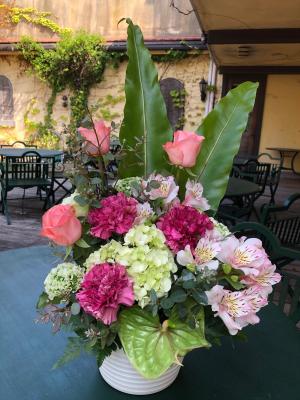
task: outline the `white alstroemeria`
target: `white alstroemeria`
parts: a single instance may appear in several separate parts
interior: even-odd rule
[[[141,224],[142,224],[149,220],[153,215],[154,217],[154,212],[151,206],[148,202],[146,202],[142,204],[140,202],[137,206],[137,217],[135,218],[134,225]]]
[[[186,184],[186,188],[185,199],[183,203],[184,205],[193,207],[203,211],[210,209],[210,206],[207,199],[203,196],[203,186],[198,182],[190,180],[188,180]]]
[[[163,202],[165,205],[171,203],[177,196],[180,187],[176,185],[175,181],[173,176],[168,176],[166,177],[162,175],[158,174],[151,174],[147,180],[142,182],[142,187],[143,185],[145,195],[149,196],[150,200],[154,200],[159,198],[163,199]],[[151,188],[148,191],[148,186],[151,186],[151,182],[157,182],[158,186],[157,188]]]
[[[189,245],[186,246],[184,250],[179,251],[177,254],[177,261],[180,265],[189,267],[190,266],[195,266],[199,270],[203,270],[205,267],[210,270],[217,270],[219,266],[219,261],[214,259],[220,250],[220,245],[216,242],[209,241],[207,238],[201,238],[198,243],[194,251],[194,256]]]

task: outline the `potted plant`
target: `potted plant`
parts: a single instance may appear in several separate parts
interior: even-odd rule
[[[107,167],[114,156],[109,152],[111,128],[102,121],[92,122],[91,128],[78,128],[82,140],[81,163],[73,177],[77,189],[74,194],[46,212],[43,217],[42,234],[58,245],[67,247],[63,262],[51,270],[44,282],[44,288],[37,305],[42,321],[52,321],[55,332],[63,326],[74,332],[68,343],[64,356],[57,362],[58,366],[80,354],[81,349],[95,353],[102,377],[112,386],[126,393],[147,394],[162,390],[174,381],[184,360],[185,354],[199,347],[209,348],[222,334],[239,335],[245,325],[259,323],[257,312],[268,303],[267,296],[280,278],[258,239],[237,238],[223,225],[215,220],[213,216],[225,192],[234,156],[238,150],[241,136],[246,126],[248,114],[253,108],[257,84],[247,82],[232,90],[204,120],[196,132],[178,131],[173,133],[169,124],[154,65],[149,52],[145,47],[140,29],[128,19],[128,63],[125,86],[126,100],[123,122],[120,131],[120,145],[117,156],[119,165],[117,178],[113,178]]]

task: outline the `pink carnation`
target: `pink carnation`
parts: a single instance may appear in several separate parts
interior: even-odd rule
[[[81,284],[81,290],[77,293],[76,297],[80,305],[86,313],[90,314],[107,325],[108,325],[117,320],[117,314],[120,304],[128,306],[132,306],[134,302],[133,284],[132,283],[127,275],[126,270],[122,265],[116,264],[103,263],[103,264],[96,265],[84,276],[84,280]]]
[[[132,226],[137,215],[137,207],[138,203],[135,199],[128,197],[123,193],[117,193],[119,194],[107,197],[100,202],[100,208],[92,209],[88,215],[88,221],[92,227],[90,231],[93,236],[98,237],[105,240],[111,237],[113,233],[122,234],[127,233]]]
[[[213,224],[207,215],[189,206],[179,205],[172,208],[163,216],[158,220],[157,226],[165,235],[167,244],[174,253],[184,249],[188,244],[191,248],[193,252],[200,238],[204,236],[207,230],[213,229]]]

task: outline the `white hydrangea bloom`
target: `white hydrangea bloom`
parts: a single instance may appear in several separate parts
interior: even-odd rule
[[[79,196],[79,194],[76,190],[74,193],[64,199],[63,198],[62,204],[65,204],[73,206],[73,209],[74,207],[76,217],[86,217],[88,213],[89,209],[89,205],[81,206],[73,199],[77,196]]]
[[[136,226],[129,230],[124,239],[125,244],[123,245],[113,239],[107,244],[101,247],[101,249],[90,255],[86,261],[85,265],[88,271],[94,265],[103,262],[115,262],[125,266],[128,274],[133,279],[135,298],[143,309],[150,301],[149,293],[151,289],[155,290],[158,298],[163,297],[168,293],[171,288],[171,274],[177,272],[177,267],[172,254],[165,244],[165,236],[155,225],[149,226],[141,224]]]
[[[56,297],[62,299],[66,299],[72,292],[76,292],[79,288],[84,274],[84,269],[77,265],[73,263],[61,263],[51,270],[44,282],[45,291],[47,294],[50,300],[52,300]]]

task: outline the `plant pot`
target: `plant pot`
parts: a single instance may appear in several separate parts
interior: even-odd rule
[[[161,376],[155,379],[147,379],[140,375],[138,371],[132,366],[123,350],[117,350],[104,360],[103,364],[99,367],[100,374],[107,383],[114,388],[124,393],[136,395],[146,395],[155,393],[161,391],[171,385],[175,381],[180,369],[180,365],[174,364]]]

